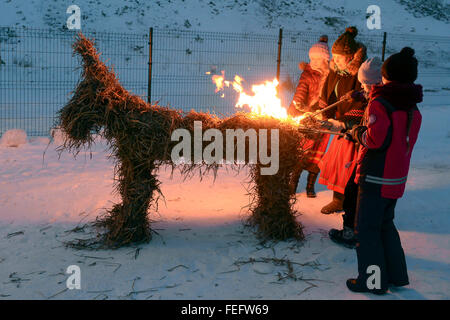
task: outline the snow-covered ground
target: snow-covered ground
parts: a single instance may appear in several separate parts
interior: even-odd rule
[[[16,147],[7,147],[0,142],[0,299],[337,299],[450,299],[450,218],[450,106],[448,102],[449,78],[448,39],[428,36],[448,36],[450,10],[448,1],[429,0],[425,1],[389,0],[375,1],[381,8],[382,30],[366,30],[366,8],[375,2],[368,0],[308,1],[186,0],[156,1],[117,0],[105,2],[88,0],[65,1],[61,0],[0,0],[1,25],[59,30],[67,21],[66,8],[74,2],[82,9],[82,31],[104,31],[146,34],[149,28],[268,34],[276,35],[279,27],[293,31],[313,31],[331,34],[341,33],[347,25],[356,25],[364,35],[388,32],[388,51],[410,44],[416,49],[421,68],[418,82],[424,85],[423,127],[414,154],[405,197],[398,202],[396,221],[407,257],[411,286],[393,290],[384,297],[350,293],[345,286],[345,279],[356,275],[355,251],[337,246],[327,238],[329,228],[342,226],[340,215],[320,215],[320,208],[331,199],[331,192],[319,185],[317,199],[306,199],[304,176],[299,188],[297,208],[301,213],[299,219],[305,226],[306,239],[302,242],[293,241],[261,244],[251,231],[243,227],[242,220],[247,215],[246,172],[220,171],[215,182],[212,177],[183,181],[177,172],[171,179],[169,170],[161,170],[160,175],[165,201],[161,200],[158,213],[152,210],[153,227],[158,233],[150,243],[116,250],[80,251],[64,248],[64,241],[86,236],[88,230],[74,229],[93,219],[120,199],[113,193],[113,164],[106,158],[105,145],[100,140],[91,153],[81,153],[76,159],[64,152],[59,159],[53,143],[47,149],[48,139],[34,137]],[[81,290],[66,290],[66,267],[76,264],[81,268]],[[3,93],[21,99],[20,109],[3,105],[12,114],[22,109],[30,97],[16,84]],[[76,82],[78,75],[71,70],[77,63],[67,48],[68,74],[60,77],[51,74],[51,79]],[[59,109],[60,95],[67,95],[67,89],[52,89],[49,103]],[[12,70],[20,83],[30,76],[23,67]],[[177,70],[183,75],[192,75],[192,70],[187,67]],[[112,50],[105,50],[105,59],[111,58]],[[146,60],[129,62],[146,66]],[[24,116],[22,121],[41,121]],[[42,60],[43,66],[51,65],[51,61]],[[40,73],[30,74],[41,81]],[[120,67],[119,61],[113,58],[112,63]],[[420,35],[409,39],[405,34]],[[137,80],[136,72],[129,80]],[[19,65],[28,61],[18,59]],[[122,74],[121,82],[128,79]],[[65,47],[70,48],[69,38]]]
[[[47,149],[48,138],[31,138],[27,144],[16,147],[0,147],[0,299],[9,299],[310,299],[450,299],[450,218],[450,107],[422,106],[423,126],[414,154],[406,194],[397,204],[396,221],[406,254],[411,285],[405,288],[393,289],[383,297],[350,293],[345,286],[345,279],[356,275],[356,256],[355,251],[335,245],[326,237],[329,228],[341,226],[340,214],[328,216],[320,214],[320,208],[331,198],[331,192],[318,185],[318,199],[307,199],[303,190],[305,185],[304,176],[299,187],[297,208],[301,213],[299,219],[305,226],[306,239],[302,242],[291,241],[261,244],[249,229],[244,228],[241,221],[247,214],[245,207],[249,201],[246,195],[246,171],[236,173],[222,169],[215,182],[211,176],[201,181],[196,177],[184,182],[176,172],[171,179],[169,170],[161,170],[160,175],[165,201],[160,202],[158,214],[152,211],[153,226],[158,233],[150,243],[116,250],[80,251],[65,248],[62,242],[86,235],[83,230],[76,232],[75,227],[93,219],[118,199],[113,193],[113,165],[106,157],[104,144],[100,140],[91,153],[81,153],[77,159],[64,152],[59,159],[52,143]],[[66,267],[77,264],[81,269],[81,290],[66,290]]]

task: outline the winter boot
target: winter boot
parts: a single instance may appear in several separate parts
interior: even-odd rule
[[[316,196],[315,190],[314,187],[318,174],[316,173],[310,172],[308,173],[306,191],[308,199],[309,198],[315,198]]]
[[[345,282],[347,286],[350,291],[355,292],[361,293],[366,292],[375,294],[380,295],[387,293],[387,289],[369,289],[366,284],[362,284],[358,279],[349,279]]]
[[[330,214],[335,212],[339,212],[343,210],[344,195],[340,193],[336,192],[334,192],[333,195],[333,201],[328,204],[321,209],[321,213],[326,214]]]
[[[293,173],[292,174],[291,180],[289,185],[290,191],[290,193],[295,195],[298,185],[301,174],[303,170],[304,169],[300,166],[299,166],[295,168]]]
[[[352,229],[348,227],[344,227],[343,230],[331,229],[329,232],[329,236],[332,241],[336,243],[344,246],[351,249],[357,248],[356,247],[357,240],[354,233]]]

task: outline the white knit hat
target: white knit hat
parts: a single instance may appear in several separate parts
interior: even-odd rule
[[[322,36],[319,41],[312,46],[309,51],[309,58],[311,59],[315,58],[320,59],[324,59],[328,61],[330,60],[330,54],[327,41],[329,37],[323,36]]]
[[[364,84],[371,85],[380,83],[382,80],[381,70],[382,64],[381,60],[377,57],[373,57],[375,58],[368,59],[361,65],[358,71],[358,81],[362,84]]]

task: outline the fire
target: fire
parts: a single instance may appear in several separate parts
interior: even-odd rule
[[[221,70],[221,75],[213,75],[212,80],[216,87],[215,93],[223,90],[226,87],[232,87],[240,95],[235,105],[236,108],[244,108],[244,106],[248,106],[252,115],[259,116],[267,116],[288,121],[293,121],[299,123],[303,116],[292,118],[287,113],[287,109],[282,106],[281,100],[278,96],[277,87],[278,89],[279,82],[276,78],[271,81],[266,81],[260,84],[252,85],[251,90],[253,94],[247,94],[244,90],[242,84],[244,80],[243,78],[237,75],[234,78],[233,82],[225,80],[225,72]],[[221,97],[224,97],[223,92]]]
[[[246,94],[245,92],[240,92],[239,98],[236,104],[236,108],[242,108],[246,105],[249,107],[252,113],[264,116],[269,116],[282,119],[287,119],[288,117],[287,110],[282,106],[281,101],[277,94],[277,87],[279,83],[277,79],[272,80],[274,81],[265,81],[263,84],[253,85],[252,88],[253,95]]]
[[[212,76],[212,80],[215,84],[216,85],[216,89],[215,91],[216,93],[222,90],[223,90],[224,86],[224,71],[221,71],[221,74],[223,75],[214,75]]]

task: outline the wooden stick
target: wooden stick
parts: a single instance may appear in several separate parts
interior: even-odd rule
[[[324,108],[313,113],[308,116],[310,118],[316,117],[317,115],[322,114],[322,113],[331,109],[344,102],[346,102],[349,100],[340,100]]]
[[[343,137],[345,136],[345,134],[337,131],[326,130],[320,129],[316,129],[299,126],[298,130],[301,132],[310,133],[317,133],[328,134],[337,135]]]

